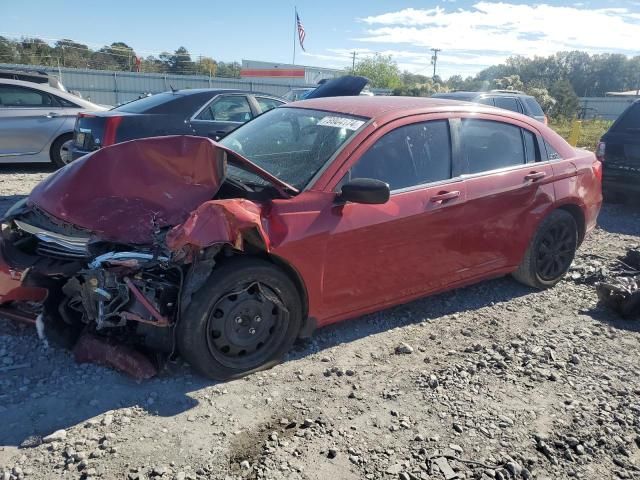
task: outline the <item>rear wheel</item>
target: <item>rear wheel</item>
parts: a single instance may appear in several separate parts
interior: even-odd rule
[[[60,136],[53,142],[50,151],[50,157],[52,162],[59,168],[63,167],[72,161],[71,150],[73,139],[73,134],[68,133]]]
[[[575,220],[571,214],[563,210],[556,210],[543,220],[533,238],[517,271],[512,274],[520,282],[535,288],[542,289],[552,287],[561,280],[568,270],[574,258],[577,247],[577,226]]]
[[[296,340],[302,323],[302,312],[301,303],[296,287],[285,273],[267,261],[254,258],[240,257],[228,260],[216,268],[206,283],[196,294],[177,327],[177,339],[180,353],[199,373],[216,380],[226,380],[240,377],[257,370],[268,368],[278,363]]]

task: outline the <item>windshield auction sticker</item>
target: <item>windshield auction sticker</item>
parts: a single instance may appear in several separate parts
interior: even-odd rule
[[[327,126],[337,128],[344,128],[350,130],[358,130],[365,122],[361,120],[354,119],[341,117],[331,116],[326,116],[319,121],[317,125],[323,126]]]

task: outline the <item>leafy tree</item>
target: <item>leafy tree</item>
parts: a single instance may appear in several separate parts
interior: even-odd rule
[[[401,87],[402,83],[398,66],[396,62],[392,59],[391,55],[382,55],[377,53],[372,57],[368,57],[360,60],[355,64],[354,74],[363,76],[369,78],[371,87],[384,88],[389,88],[393,89]]]
[[[97,52],[104,54],[100,59],[108,65],[116,65],[118,70],[122,70],[127,71],[131,70],[134,64],[134,60],[136,55],[133,49],[123,42],[115,42],[108,46],[104,47]],[[109,61],[104,57],[110,56],[112,57]]]
[[[217,76],[221,77],[232,78],[240,78],[240,73],[241,67],[240,63],[236,62],[217,62]]]
[[[553,111],[554,116],[558,116],[568,118],[572,118],[577,112],[579,105],[579,100],[570,82],[566,79],[562,79],[553,84],[549,92],[556,101]]]

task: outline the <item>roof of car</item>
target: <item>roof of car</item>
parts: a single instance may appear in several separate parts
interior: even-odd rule
[[[474,98],[485,95],[486,96],[518,96],[525,97],[530,96],[519,91],[515,91],[495,90],[493,91],[457,91],[438,93],[432,95],[432,98],[460,98],[465,100]]]
[[[444,107],[449,106],[461,107],[466,105],[478,108],[477,104],[447,99],[441,99],[421,97],[386,96],[350,96],[346,97],[332,97],[303,100],[287,104],[284,108],[295,107],[332,111],[359,116],[374,118],[395,111],[418,110],[440,110]]]

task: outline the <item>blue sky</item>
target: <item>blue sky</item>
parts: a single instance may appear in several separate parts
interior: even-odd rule
[[[430,47],[442,48],[437,69],[442,76],[473,74],[485,67],[502,61],[511,54],[546,55],[560,50],[579,49],[591,52],[617,52],[632,55],[640,55],[640,1],[579,0],[566,2],[552,1],[540,3],[446,0],[436,1],[290,0],[217,2],[196,0],[165,2],[141,0],[79,1],[30,0],[28,13],[23,2],[0,0],[0,34],[11,37],[36,36],[53,41],[63,38],[70,38],[95,48],[114,41],[124,41],[144,56],[184,46],[195,56],[204,55],[224,61],[249,59],[291,63],[293,35],[293,9],[296,4],[307,33],[305,54],[298,50],[296,64],[341,67],[351,64],[349,52],[356,50],[360,58],[377,52],[390,53],[402,68],[415,73],[429,73]]]

